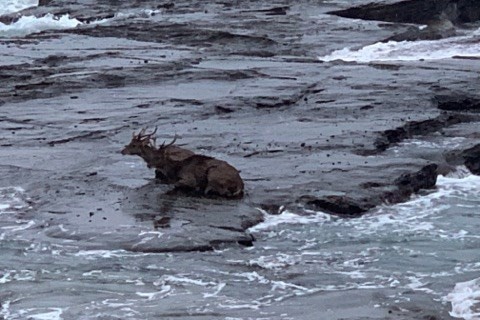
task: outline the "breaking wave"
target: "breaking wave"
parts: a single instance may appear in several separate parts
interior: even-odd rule
[[[4,24],[0,22],[0,37],[20,37],[48,30],[57,30],[72,29],[85,24],[100,24],[107,23],[114,20],[121,19],[149,18],[159,13],[159,10],[142,9],[140,10],[129,12],[117,12],[114,17],[104,19],[96,20],[86,23],[72,17],[68,14],[57,16],[49,13],[41,17],[29,16],[22,16],[16,21],[10,24]]]
[[[480,29],[469,35],[438,40],[418,41],[401,41],[403,42],[390,41],[385,43],[381,42],[366,46],[357,50],[349,48],[337,50],[328,55],[319,57],[320,61],[328,61],[341,60],[351,62],[358,62],[363,63],[377,61],[407,61],[430,60],[436,60],[452,58],[457,56],[464,57],[480,57]]]
[[[449,314],[453,317],[460,318],[467,320],[473,320],[480,319],[480,278],[478,278],[473,280],[464,282],[456,283],[454,290],[444,299],[452,304],[452,310]]]
[[[74,28],[83,23],[74,18],[71,18],[68,14],[58,17],[57,17],[52,14],[48,14],[38,18],[34,16],[23,16],[18,20],[11,24],[7,25],[0,23],[0,37],[19,37],[34,33],[36,33],[47,30],[56,30],[69,29]]]

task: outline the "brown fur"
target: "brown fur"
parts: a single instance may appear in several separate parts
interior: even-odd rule
[[[131,142],[122,150],[122,154],[127,155],[137,155],[143,158],[149,168],[156,168],[156,177],[165,183],[174,185],[176,189],[208,196],[218,196],[228,198],[239,198],[243,197],[244,184],[237,170],[227,162],[210,157],[196,154],[189,150],[173,145],[174,141],[167,145],[164,144],[157,148],[155,146],[155,140],[152,136],[156,132],[146,135],[144,129],[138,135],[134,135]]]

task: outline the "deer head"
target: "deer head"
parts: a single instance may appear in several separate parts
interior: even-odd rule
[[[129,144],[124,147],[121,152],[124,155],[136,155],[141,156],[150,150],[155,150],[156,138],[152,136],[154,136],[157,130],[157,126],[154,131],[146,135],[146,128],[141,129],[141,131],[137,134],[133,133],[132,138]]]
[[[182,155],[186,157],[193,153],[193,152],[173,146],[177,139],[176,135],[171,143],[166,144],[166,142],[162,143],[157,149],[156,144],[156,139],[154,136],[157,130],[157,128],[152,132],[147,134],[145,127],[137,134],[133,133],[132,139],[129,144],[125,146],[121,152],[124,155],[136,155],[141,157],[146,163],[149,168],[156,168],[163,171],[168,170],[175,158],[177,158]]]

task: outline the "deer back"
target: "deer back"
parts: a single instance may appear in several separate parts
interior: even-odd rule
[[[166,148],[165,153],[166,158],[170,161],[177,162],[182,161],[194,155],[195,153],[187,149],[186,149],[173,145]]]
[[[242,179],[239,174],[239,171],[229,164],[227,162],[210,157],[201,155],[194,155],[182,161],[178,176],[178,179],[176,183],[177,187],[192,189],[204,195],[219,196],[229,198],[240,198],[243,196],[244,184]]]
[[[202,155],[195,154],[178,163],[180,167],[179,169],[176,186],[183,188],[188,188],[193,189],[202,193],[205,189],[207,184],[207,175],[210,165],[210,161],[215,160],[214,158]]]
[[[239,198],[243,197],[244,191],[244,183],[240,175],[238,170],[226,162],[221,160],[214,159],[214,160],[210,162],[210,166],[207,175],[207,184],[205,188],[205,195],[215,195],[228,198]]]
[[[183,165],[183,161],[192,156],[195,155],[194,152],[177,146],[172,145],[164,148],[159,148],[156,152],[155,160],[153,161],[152,165],[156,170],[156,178],[167,184],[171,183],[175,183],[179,179],[178,174],[181,169]]]

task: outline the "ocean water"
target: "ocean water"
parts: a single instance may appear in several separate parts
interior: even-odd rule
[[[438,178],[438,189],[426,195],[414,197],[406,203],[381,207],[358,219],[341,219],[319,212],[285,212],[280,215],[265,215],[265,222],[250,228],[257,240],[253,248],[229,248],[215,252],[155,254],[136,253],[119,250],[85,250],[71,240],[54,240],[32,241],[41,230],[40,225],[46,223],[37,220],[29,214],[29,197],[21,187],[0,188],[0,249],[3,258],[0,262],[0,316],[6,319],[87,319],[105,316],[133,319],[177,312],[188,314],[251,314],[259,316],[259,310],[271,308],[296,297],[310,297],[328,292],[344,292],[376,289],[389,291],[386,300],[377,302],[377,307],[410,301],[411,292],[422,292],[448,307],[452,316],[464,319],[478,319],[480,310],[480,263],[478,249],[480,245],[478,210],[480,202],[477,196],[480,189],[480,178],[460,169],[454,176]],[[263,318],[275,320],[280,314],[273,312],[274,316]],[[152,232],[148,236],[161,236],[161,232]],[[152,310],[151,304],[158,306]]]
[[[448,309],[451,316],[467,320],[480,319],[480,239],[479,200],[480,177],[469,174],[465,168],[458,168],[457,172],[447,177],[439,177],[436,190],[401,204],[383,206],[358,219],[340,219],[321,212],[307,211],[297,212],[285,211],[279,215],[265,215],[265,222],[250,228],[257,240],[254,247],[248,248],[233,247],[211,252],[194,253],[138,253],[119,250],[88,250],[78,245],[74,240],[49,238],[43,233],[49,222],[38,220],[32,210],[32,200],[23,186],[0,186],[0,319],[154,319],[161,316],[233,319],[295,319],[281,308],[285,304],[294,299],[313,299],[317,296],[328,293],[377,290],[385,295],[373,305],[379,308],[410,301],[413,292],[425,294]],[[364,62],[421,59],[447,59],[457,55],[478,57],[480,50],[477,30],[463,36],[434,42],[422,41],[415,43],[375,43],[356,50],[345,48],[318,58],[325,61],[336,60]],[[83,23],[66,15],[59,17],[48,15],[40,18],[24,17],[11,25],[0,25],[0,37],[19,37],[44,30],[76,28]],[[0,14],[14,12],[32,5],[32,1],[12,1],[5,4]],[[161,237],[162,231],[150,231],[146,236]],[[115,18],[129,18],[128,14],[119,13]]]
[[[424,196],[414,196],[409,202],[379,208],[361,218],[348,220],[333,218],[329,215],[317,212],[307,216],[299,216],[290,211],[278,216],[268,216],[265,222],[252,228],[256,232],[268,238],[270,243],[273,239],[288,243],[287,247],[299,248],[298,252],[283,253],[274,258],[267,256],[259,257],[256,262],[267,268],[281,268],[287,265],[305,264],[309,260],[320,262],[335,261],[314,271],[320,273],[338,276],[339,283],[316,287],[310,290],[340,290],[370,288],[402,288],[425,292],[445,304],[451,304],[451,316],[466,319],[478,319],[480,315],[480,300],[479,255],[476,251],[480,243],[478,212],[480,201],[476,196],[480,186],[480,177],[469,174],[467,169],[460,169],[449,177],[439,176],[436,191]],[[390,297],[395,300],[409,299],[400,292]],[[286,230],[283,226],[290,223],[295,226]],[[302,239],[306,234],[310,236],[306,239]]]

